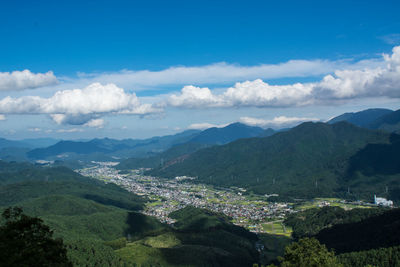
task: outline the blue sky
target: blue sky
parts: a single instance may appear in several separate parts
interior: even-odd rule
[[[201,128],[238,121],[265,127],[287,127],[305,120],[324,120],[344,112],[376,107],[398,109],[400,89],[395,85],[399,80],[397,47],[400,43],[400,1],[131,1],[2,1],[0,12],[0,136],[12,139],[31,137],[84,138],[99,137],[138,138],[175,133],[190,128]]]

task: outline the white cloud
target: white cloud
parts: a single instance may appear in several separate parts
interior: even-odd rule
[[[5,115],[1,114],[0,115],[0,121],[5,120],[6,119]]]
[[[60,129],[56,131],[59,133],[71,133],[78,132],[82,132],[85,130],[78,128],[72,128],[70,129]]]
[[[252,126],[256,126],[266,128],[270,127],[275,128],[292,126],[299,123],[307,121],[318,121],[320,120],[316,118],[300,117],[295,117],[277,116],[279,117],[275,117],[271,120],[249,117],[240,117],[239,121],[245,124]]]
[[[97,82],[104,83],[114,83],[124,88],[135,88],[135,90],[152,89],[155,87],[173,85],[198,84],[223,84],[241,81],[259,79],[275,79],[293,77],[305,77],[325,75],[339,69],[358,69],[366,65],[380,66],[383,61],[374,59],[355,62],[348,60],[344,60],[332,61],[315,59],[317,60],[292,60],[278,64],[262,64],[254,66],[243,66],[236,64],[230,64],[223,62],[202,66],[183,66],[171,67],[160,71],[140,70],[139,71],[125,70],[109,73],[94,73],[88,74],[84,73],[80,73],[77,80],[71,80],[67,81],[80,84]]]
[[[337,100],[344,100],[356,98],[375,97],[379,97],[400,98],[400,46],[393,48],[393,55],[383,55],[385,66],[383,67],[341,70],[335,71],[334,75],[326,75],[320,82],[310,83],[298,83],[286,85],[271,85],[259,79],[238,83],[219,94],[215,94],[208,88],[203,88],[192,86],[185,86],[179,94],[173,94],[168,97],[165,104],[175,107],[195,108],[218,107],[279,107],[302,106],[329,102]]]
[[[221,94],[217,95],[212,93],[210,89],[191,86],[185,86],[179,95],[174,94],[170,96],[167,101],[168,105],[176,107],[196,108],[213,107],[244,107],[248,106],[265,107],[271,107],[294,106],[306,105],[310,103],[310,101],[307,96],[310,96],[313,88],[311,84],[304,84],[298,83],[291,85],[271,85],[259,79],[252,81],[248,81],[241,83],[236,83],[234,87],[231,87]]]
[[[61,124],[82,125],[87,123],[87,126],[98,125],[94,127],[99,127],[101,123],[100,117],[109,114],[122,114],[145,115],[162,111],[153,107],[149,104],[142,104],[134,93],[131,94],[125,93],[123,89],[113,84],[103,85],[99,83],[93,83],[85,88],[59,91],[49,98],[44,98],[37,96],[25,96],[18,98],[6,97],[0,100],[0,113],[5,114],[48,114],[56,123]]]
[[[202,130],[215,127],[217,128],[221,128],[225,127],[230,124],[229,123],[225,124],[221,124],[203,123],[195,123],[190,125],[186,128],[189,129],[198,130]]]
[[[382,40],[386,43],[392,45],[396,45],[400,44],[400,33],[392,33],[394,34],[383,35],[385,36],[381,36],[378,38]]]
[[[183,106],[195,108],[206,106],[213,106],[215,107],[223,105],[222,100],[220,97],[213,95],[209,88],[203,88],[192,86],[186,86],[182,88],[180,95],[171,95],[169,99],[169,104],[173,106]]]
[[[29,128],[28,131],[33,132],[40,132],[43,130],[40,128],[34,127],[36,128]]]
[[[30,89],[40,87],[57,84],[58,82],[57,78],[51,71],[44,73],[33,73],[29,70],[24,70],[22,71],[4,72],[0,72],[0,91],[6,91],[19,90]]]
[[[102,119],[93,119],[84,124],[84,126],[96,128],[103,128],[104,126],[104,120]]]

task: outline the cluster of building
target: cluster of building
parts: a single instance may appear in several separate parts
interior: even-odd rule
[[[215,212],[222,213],[232,218],[232,222],[237,225],[245,227],[254,232],[264,232],[262,224],[268,221],[284,219],[287,214],[295,212],[289,203],[268,203],[268,198],[272,196],[277,196],[276,194],[261,196],[255,200],[246,196],[246,190],[241,188],[235,188],[217,189],[208,185],[194,183],[195,177],[180,176],[170,180],[143,175],[143,170],[133,170],[128,174],[121,174],[114,167],[116,162],[93,162],[95,166],[88,168],[77,170],[80,174],[109,182],[115,183],[136,194],[146,196],[149,200],[143,213],[150,216],[154,216],[164,223],[172,224],[176,221],[168,216],[170,213],[183,208],[189,205],[210,210]],[[393,206],[393,202],[384,198],[374,196],[375,205],[384,206]],[[316,205],[321,207],[331,205],[330,201],[322,200]],[[373,204],[358,203],[350,203],[356,205],[372,205]]]
[[[150,200],[147,204],[143,213],[156,217],[161,221],[170,224],[176,222],[171,218],[167,216],[172,212],[185,207],[189,205],[210,210],[215,212],[222,213],[232,218],[233,223],[257,231],[262,231],[261,223],[271,219],[282,219],[288,213],[293,212],[292,208],[287,203],[269,203],[265,200],[250,200],[243,194],[246,190],[241,188],[227,189],[216,189],[211,186],[192,183],[190,182],[196,178],[183,176],[175,179],[169,180],[148,176],[142,175],[140,170],[133,171],[129,174],[121,174],[109,164],[98,164],[97,166],[77,171],[83,175],[92,177],[115,183],[136,194],[147,196]]]
[[[118,162],[100,162],[92,161],[91,163],[95,166],[77,170],[75,171],[84,176],[92,177],[98,179],[105,180],[103,181],[119,180],[123,178],[123,175],[119,174],[118,170],[111,168],[118,164]]]

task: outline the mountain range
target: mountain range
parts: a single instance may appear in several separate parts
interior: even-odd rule
[[[355,125],[366,128],[371,129],[379,129],[391,132],[400,132],[400,110],[393,111],[388,109],[380,109],[369,109],[358,112],[352,113],[345,113],[332,119],[327,122],[331,124],[341,121],[346,121]]]
[[[374,192],[383,194],[385,186],[389,186],[388,196],[394,199],[399,199],[399,192],[400,186],[396,179],[400,178],[399,166],[400,150],[398,150],[400,136],[386,132],[362,128],[346,122],[340,122],[333,124],[306,122],[288,131],[277,133],[269,137],[241,139],[225,145],[206,148],[185,156],[180,160],[169,163],[154,169],[148,173],[152,175],[172,178],[176,176],[186,175],[196,177],[198,182],[214,184],[220,186],[235,186],[242,187],[259,194],[269,194],[276,193],[283,196],[311,197],[320,196],[346,195],[356,197],[371,198]],[[373,161],[378,156],[380,161]],[[371,161],[364,161],[369,157]],[[370,165],[364,162],[375,163]]]
[[[246,138],[260,136],[267,136],[273,134],[275,130],[269,129],[265,130],[261,128],[249,126],[239,123],[234,123],[222,128],[213,127],[202,131],[196,130],[188,130],[174,135],[170,135],[140,140],[134,139],[129,139],[119,140],[107,138],[84,141],[73,141],[49,139],[29,139],[18,141],[12,141],[4,139],[0,140],[0,157],[9,160],[44,160],[81,161],[90,162],[91,160],[102,161],[114,161],[127,158],[145,158],[154,156],[176,146],[188,144],[196,144],[196,148],[192,145],[187,145],[185,149],[194,148],[189,152],[194,152],[199,147],[225,144],[241,138]]]

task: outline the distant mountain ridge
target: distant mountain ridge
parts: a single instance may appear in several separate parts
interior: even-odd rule
[[[265,130],[261,128],[249,126],[239,123],[235,123],[222,128],[210,128],[203,131],[193,130],[185,131],[174,135],[158,137],[154,137],[142,140],[127,139],[123,140],[118,140],[106,138],[102,139],[94,139],[86,142],[70,141],[61,141],[51,146],[44,148],[33,149],[27,153],[28,157],[35,159],[55,159],[59,156],[63,155],[67,157],[79,159],[83,156],[90,155],[97,160],[99,158],[105,160],[110,160],[117,158],[129,158],[127,157],[142,158],[151,157],[176,146],[188,144],[198,144],[196,145],[189,145],[184,148],[189,152],[197,151],[197,147],[202,147],[219,144],[225,144],[238,139],[243,138],[255,137],[261,135],[269,135],[275,132],[271,129]],[[191,151],[187,150],[190,146],[195,150]]]
[[[232,123],[225,127],[221,128],[214,127],[205,130],[201,132],[192,138],[190,142],[194,143],[207,144],[218,144],[216,145],[226,144],[238,139],[245,138],[256,137],[260,135],[264,132],[263,128],[250,126],[240,123]]]
[[[387,109],[383,109],[377,108],[375,109],[369,109],[357,112],[355,112],[345,113],[334,118],[327,122],[331,124],[342,121],[346,121],[360,127],[367,127],[373,122],[380,117],[384,115],[386,115],[394,111]]]
[[[176,145],[165,151],[156,155],[146,158],[130,158],[122,161],[117,168],[122,170],[127,169],[142,168],[140,167],[148,168],[152,168],[174,164],[174,162],[179,161],[198,150],[215,145],[219,145],[226,144],[239,139],[245,138],[270,136],[276,132],[271,129],[264,129],[257,127],[248,126],[241,123],[234,123],[222,128],[217,128],[215,127],[207,129],[199,133],[187,142],[182,144]]]
[[[345,113],[334,118],[327,122],[331,124],[341,121],[346,121],[355,125],[366,128],[371,129],[377,129],[384,130],[390,132],[400,132],[400,110],[393,111],[389,109],[369,109],[358,112],[352,113]]]
[[[380,129],[392,132],[395,132],[400,133],[400,109],[384,115],[378,118],[369,124],[369,127],[373,129]]]
[[[35,159],[41,159],[54,158],[61,154],[66,154],[70,153],[72,157],[79,158],[79,155],[89,155],[94,154],[98,157],[104,160],[111,160],[115,157],[124,157],[128,155],[137,155],[144,156],[163,151],[174,145],[187,141],[200,131],[190,130],[177,134],[159,137],[154,137],[147,139],[140,140],[130,139],[119,140],[107,138],[99,139],[95,139],[88,141],[61,141],[51,146],[44,148],[35,149],[27,153],[29,157]]]

